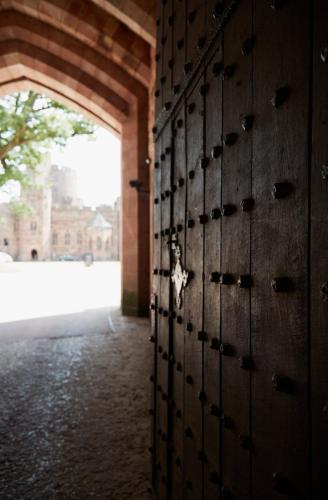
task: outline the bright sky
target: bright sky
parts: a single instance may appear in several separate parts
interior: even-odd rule
[[[91,206],[95,206],[103,204],[112,205],[120,195],[121,187],[121,145],[120,140],[104,128],[97,127],[94,140],[87,137],[75,137],[69,140],[65,148],[54,147],[51,153],[51,162],[61,167],[66,166],[75,169],[77,173],[78,191],[78,197],[82,199],[85,205]],[[12,195],[17,195],[17,186],[11,185],[5,189],[6,192],[0,192],[0,203],[9,201]]]
[[[96,206],[102,204],[113,204],[120,195],[121,185],[121,159],[120,140],[104,128],[98,127],[96,133],[96,137],[93,141],[85,137],[77,137],[70,139],[65,149],[61,150],[54,147],[51,156],[51,162],[60,166],[66,166],[77,170],[78,186],[78,196],[83,199],[85,205]]]

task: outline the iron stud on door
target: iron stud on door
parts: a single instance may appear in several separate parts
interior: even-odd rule
[[[180,94],[179,93],[181,88],[180,84],[175,84],[173,88],[173,91],[174,95]]]
[[[197,44],[197,49],[199,50],[203,50],[206,44],[206,37],[204,36],[202,36],[198,39]]]
[[[210,282],[213,283],[220,283],[221,274],[218,272],[212,272],[210,278]]]
[[[324,47],[321,51],[320,54],[320,58],[323,63],[327,63],[328,59],[328,47]]]
[[[285,5],[286,1],[287,0],[271,0],[270,5],[273,10],[279,10]]]
[[[220,342],[218,338],[217,337],[213,337],[211,340],[210,344],[210,348],[214,350],[220,350]]]
[[[281,392],[285,392],[289,393],[293,392],[293,382],[287,377],[283,375],[277,374],[273,374],[272,377],[272,385],[274,389]]]
[[[223,69],[223,63],[221,62],[215,62],[213,66],[212,67],[212,72],[215,77],[217,77],[222,73]]]
[[[179,41],[178,39],[176,46],[178,50],[182,50],[182,49],[184,46],[184,41],[185,40],[181,39]]]
[[[211,404],[210,407],[210,411],[211,415],[216,417],[220,417],[220,411],[218,406],[214,404]]]
[[[223,137],[223,143],[224,145],[229,147],[234,145],[237,142],[238,136],[236,133],[232,132],[227,134]]]
[[[278,293],[285,292],[290,292],[294,290],[294,285],[290,278],[286,277],[278,277],[271,280],[271,286],[274,292]]]
[[[196,18],[196,10],[194,10],[189,13],[187,18],[188,24],[193,24]]]
[[[221,209],[219,208],[214,208],[213,210],[212,208],[211,214],[211,218],[212,220],[216,220],[220,218],[221,214]]]
[[[218,145],[217,145],[213,147],[211,151],[211,155],[212,159],[216,159],[220,157],[222,153],[222,147]]]
[[[220,478],[217,472],[213,471],[212,471],[210,475],[210,481],[211,483],[219,485],[220,483]]]
[[[278,493],[286,495],[292,493],[292,488],[290,482],[287,478],[280,474],[276,472],[272,474],[272,481],[273,487]]]
[[[216,19],[220,17],[223,13],[225,9],[225,3],[224,1],[220,1],[216,3],[212,14],[213,18]]]
[[[187,62],[184,66],[184,71],[185,75],[187,75],[192,71],[193,67],[193,66],[192,62]]]
[[[252,115],[248,115],[244,117],[242,121],[242,127],[243,131],[248,132],[250,131],[253,125],[254,121],[254,116]]]
[[[200,159],[199,164],[200,168],[204,169],[208,167],[209,165],[209,159],[208,157],[204,157]]]
[[[242,200],[241,200],[240,204],[242,211],[247,212],[251,211],[254,207],[254,200],[251,198],[247,198]]]
[[[271,103],[273,107],[278,108],[280,108],[285,102],[289,97],[291,92],[289,87],[288,86],[284,86],[277,89],[271,99]]]
[[[205,391],[201,390],[200,390],[198,394],[198,398],[201,403],[204,403],[205,402],[207,398],[206,399],[206,395]]]
[[[221,210],[221,214],[224,216],[229,216],[233,215],[236,211],[236,207],[233,205],[228,204],[223,206]]]
[[[290,183],[286,182],[281,182],[273,184],[272,191],[271,191],[273,199],[279,199],[284,198],[288,196],[292,193],[292,187]]]
[[[219,281],[221,285],[232,285],[234,282],[235,281],[233,275],[227,273],[225,274],[221,274],[220,277],[220,281]]]
[[[234,75],[236,70],[236,66],[232,64],[233,65],[228,65],[224,68],[223,73],[223,79],[226,80],[232,78]]]
[[[243,42],[241,50],[241,54],[244,56],[246,56],[250,54],[254,46],[254,37],[250,37]]]
[[[326,282],[322,284],[320,288],[320,296],[323,302],[328,302],[328,282]]]
[[[242,275],[238,277],[237,284],[240,289],[241,288],[250,288],[252,285],[252,277],[249,275]]]

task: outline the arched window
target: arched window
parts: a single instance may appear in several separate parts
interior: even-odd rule
[[[33,232],[35,232],[37,228],[37,223],[34,221],[33,220],[30,224],[30,230]]]
[[[98,235],[97,240],[97,249],[100,250],[102,249],[102,241],[100,237]]]
[[[77,243],[78,245],[82,245],[82,236],[81,232],[78,232],[77,235]]]
[[[107,251],[108,251],[110,247],[109,242],[109,238],[107,238],[106,241],[106,247],[105,247]]]
[[[52,236],[52,243],[53,245],[57,245],[58,240],[58,236],[56,232],[54,232]]]
[[[93,246],[92,238],[90,238],[89,241],[89,250],[92,250]]]
[[[66,233],[64,239],[65,245],[69,245],[70,243],[70,234],[68,233]]]

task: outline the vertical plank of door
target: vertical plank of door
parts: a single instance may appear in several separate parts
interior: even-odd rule
[[[224,66],[236,66],[235,74],[229,78],[223,78],[223,130],[224,144],[222,166],[222,234],[221,273],[233,276],[232,284],[221,284],[221,341],[227,352],[221,354],[222,393],[222,481],[225,489],[231,491],[236,498],[243,500],[250,499],[250,461],[251,455],[250,416],[250,369],[241,368],[241,359],[249,360],[250,352],[250,288],[240,288],[237,284],[238,276],[250,276],[250,212],[241,211],[241,201],[251,198],[252,130],[245,132],[242,128],[242,120],[246,117],[252,115],[252,51],[242,56],[242,47],[246,40],[252,40],[252,0],[244,0],[234,13],[224,32]],[[224,210],[224,206],[232,206],[235,212],[226,216]]]
[[[170,284],[169,272],[170,268],[170,252],[167,242],[170,238],[168,232],[170,228],[171,220],[171,201],[170,197],[171,171],[172,152],[171,137],[171,127],[169,122],[162,133],[162,151],[161,174],[161,213],[162,231],[161,244],[162,248],[161,259],[162,266],[161,285],[161,300],[160,304],[161,308],[160,322],[160,338],[158,354],[158,364],[160,365],[161,377],[160,383],[161,388],[160,399],[160,408],[159,421],[162,434],[162,453],[160,459],[162,489],[167,495],[168,477],[168,440],[169,436],[168,415],[169,389],[169,335]]]
[[[313,499],[325,498],[327,491],[327,465],[326,456],[328,445],[328,372],[327,368],[328,346],[327,326],[328,322],[328,307],[327,298],[328,266],[327,258],[328,252],[328,152],[327,134],[328,112],[328,97],[327,93],[328,83],[327,48],[327,34],[328,4],[323,0],[315,0],[314,5],[314,14],[313,19],[314,33],[313,56],[313,112],[312,135],[311,204],[311,260],[310,264],[311,274],[311,386],[312,412],[312,466],[313,482],[312,491]]]
[[[202,37],[206,36],[206,31],[205,29],[206,25],[205,21],[206,9],[206,2],[203,0],[188,0],[187,19],[187,43],[186,62],[192,65],[193,70],[200,57],[202,51],[199,46],[199,42]]]
[[[203,98],[200,94],[200,88],[203,83],[202,78],[187,99],[187,116],[186,120],[187,134],[187,162],[188,174],[186,218],[194,222],[194,227],[186,229],[186,254],[185,259],[187,271],[195,273],[185,291],[185,321],[192,326],[191,331],[186,331],[185,335],[184,380],[184,428],[187,433],[184,439],[184,469],[186,493],[186,498],[202,499],[202,472],[203,468],[202,464],[197,455],[202,452],[203,445],[202,428],[202,406],[198,398],[199,391],[203,389],[203,341],[198,339],[198,332],[203,331],[203,323],[202,319],[203,311],[203,283],[202,279],[203,247],[203,226],[199,222],[199,216],[203,214],[203,172],[199,165],[199,160],[203,154],[203,117],[204,111]],[[191,383],[187,383],[187,377],[191,377]],[[190,180],[191,172],[195,176]],[[193,434],[188,436],[189,429]]]
[[[175,301],[177,295],[173,286],[173,309],[174,313],[172,321],[173,323],[172,333],[173,337],[172,341],[173,345],[171,364],[173,389],[171,410],[172,428],[172,445],[171,457],[172,477],[172,490],[171,494],[172,498],[179,500],[183,498],[183,476],[182,472],[183,464],[183,422],[181,416],[183,408],[183,389],[184,385],[183,372],[184,346],[184,302],[181,308],[177,307]],[[185,125],[185,107],[183,106],[174,121],[174,147],[173,170],[172,184],[173,196],[173,221],[174,233],[172,236],[177,242],[181,246],[183,260],[185,255],[185,216],[186,190]],[[172,249],[173,260],[172,263],[172,271],[174,271],[175,260],[174,255],[174,249]]]
[[[204,330],[207,334],[208,340],[204,346],[204,390],[206,398],[204,402],[204,449],[207,462],[205,467],[204,486],[204,498],[209,500],[218,498],[220,465],[220,418],[218,413],[220,405],[220,355],[212,339],[218,339],[220,331],[220,285],[211,281],[211,274],[220,271],[221,217],[216,218],[221,206],[221,155],[222,143],[221,139],[222,131],[222,82],[221,75],[217,75],[215,69],[222,61],[222,48],[220,39],[218,48],[213,60],[206,69],[206,84],[208,88],[205,98],[205,157],[209,160],[205,172],[205,213],[208,217],[208,222],[205,227],[204,242]]]
[[[157,356],[158,334],[158,305],[160,301],[160,281],[159,270],[161,266],[161,208],[159,203],[161,191],[161,171],[160,166],[161,138],[156,144],[154,176],[154,200],[155,200],[153,213],[154,221],[153,228],[154,226],[153,264],[153,278],[152,287],[153,297],[152,304],[154,308],[152,316],[152,335],[151,339],[154,346],[154,371],[150,375],[154,378],[150,381],[153,386],[152,391],[151,408],[154,412],[151,431],[152,441],[151,445],[152,475],[152,486],[156,491],[156,469],[157,457],[159,438],[157,432],[157,411],[158,407],[157,388],[158,373]]]
[[[158,235],[157,244],[155,247],[154,264],[155,272],[158,272],[154,277],[154,286],[158,296],[157,321],[157,336],[155,339],[156,361],[155,359],[156,369],[156,383],[155,387],[156,395],[155,399],[156,403],[156,439],[155,456],[156,478],[155,487],[157,495],[160,499],[165,499],[165,488],[163,493],[161,466],[163,454],[165,457],[165,443],[161,440],[162,432],[162,405],[161,394],[158,388],[162,387],[163,375],[163,369],[158,350],[159,346],[162,346],[162,340],[164,333],[162,330],[162,317],[160,313],[162,308],[161,304],[162,290],[162,277],[160,271],[162,268],[162,240],[161,236],[162,220],[162,203],[161,199],[162,183],[162,162],[161,157],[163,146],[163,140],[161,136],[157,141],[156,146],[156,156],[158,163],[155,176],[155,196],[154,225],[158,230]],[[158,248],[156,252],[156,247]]]
[[[310,46],[309,15],[309,1],[285,2],[281,9],[272,9],[268,3],[261,0],[254,0],[254,29],[256,44],[253,51],[254,63],[254,111],[255,119],[253,131],[253,195],[255,203],[252,220],[251,263],[254,285],[252,292],[252,346],[255,368],[252,378],[252,427],[254,447],[252,481],[254,498],[280,498],[283,490],[292,498],[309,499],[308,370],[307,280],[308,176],[308,133],[305,124],[308,120],[309,94],[308,75]],[[274,183],[287,182],[292,188],[291,193],[281,199],[274,199],[271,193]],[[278,277],[287,277],[292,285],[293,291],[275,292],[270,281]],[[279,95],[275,94],[279,88],[287,89]]]
[[[163,77],[165,77],[165,80],[162,85],[163,101],[163,106],[172,101],[172,66],[171,66],[173,58],[172,46],[173,38],[173,25],[171,20],[172,18],[172,0],[168,0],[164,5],[163,18],[163,35],[161,41],[162,46],[163,64]]]
[[[179,1],[174,1],[173,4],[173,42],[172,44],[174,61],[173,74],[173,88],[178,85],[181,85],[183,77],[183,70],[185,62],[186,52],[186,6],[187,0],[183,0]]]

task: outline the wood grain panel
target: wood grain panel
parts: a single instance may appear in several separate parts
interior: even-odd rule
[[[293,500],[323,500],[326,496],[326,469],[328,386],[327,354],[328,276],[326,257],[328,249],[328,208],[327,119],[328,49],[326,32],[328,9],[325,1],[250,0],[219,2],[212,0],[165,1],[160,3],[163,16],[158,35],[169,28],[169,12],[173,12],[169,45],[159,46],[163,65],[174,52],[173,74],[169,78],[170,85],[184,84],[177,92],[181,100],[160,118],[156,148],[160,169],[155,174],[155,196],[161,200],[155,207],[155,232],[162,233],[154,242],[154,267],[162,270],[154,279],[153,289],[159,303],[157,330],[156,374],[162,392],[154,394],[156,437],[156,489],[158,498],[209,500],[219,498],[266,500],[285,498]],[[172,238],[178,238],[182,253],[182,264],[193,275],[182,295],[183,302],[181,310],[173,303],[174,291],[170,276],[175,262]],[[175,95],[167,87],[159,99],[173,100]],[[179,40],[184,40],[178,52],[176,45]],[[215,32],[224,19],[222,30]]]
[[[220,339],[220,285],[216,282],[215,273],[220,273],[221,235],[221,218],[220,213],[221,201],[222,119],[222,82],[221,75],[216,72],[216,67],[222,63],[222,49],[220,40],[216,55],[206,69],[205,121],[205,146],[204,157],[205,191],[204,212],[209,219],[205,226],[204,243],[204,329],[209,339],[204,345],[204,390],[206,398],[204,402],[204,448],[207,461],[205,471],[204,498],[209,500],[218,498],[219,488],[218,478],[220,473],[220,391],[221,387],[220,358],[218,347]]]
[[[173,48],[172,44],[173,42],[173,0],[169,0],[164,4],[163,17],[163,33],[161,41],[163,62],[162,75],[166,80],[162,83],[163,105],[164,109],[168,103],[172,101],[172,95],[171,97],[172,90]]]
[[[173,14],[174,18],[173,37],[173,52],[174,56],[173,81],[173,89],[178,90],[177,86],[181,86],[184,74],[183,75],[186,53],[186,8],[187,0],[183,0],[179,1],[175,1],[173,4]]]
[[[229,77],[224,76],[223,85],[223,141],[222,178],[222,243],[221,272],[227,283],[221,285],[221,319],[222,427],[222,480],[224,487],[240,500],[250,499],[251,430],[250,417],[250,370],[246,365],[250,358],[250,286],[245,286],[250,279],[250,219],[252,211],[243,211],[241,205],[242,200],[251,200],[252,130],[244,131],[242,127],[246,118],[252,116],[252,51],[245,53],[242,48],[253,37],[252,26],[252,0],[244,0],[235,12],[224,33],[224,67],[236,67],[233,75]],[[238,286],[240,276],[244,282]]]
[[[311,274],[311,389],[312,411],[312,464],[313,484],[312,491],[313,499],[318,500],[326,496],[327,486],[326,452],[328,445],[328,370],[327,366],[328,344],[327,330],[328,318],[327,288],[328,276],[328,264],[327,260],[328,250],[328,162],[327,124],[328,120],[328,95],[327,36],[328,3],[320,0],[314,2],[313,87],[312,154],[311,185],[311,260],[310,264]]]
[[[158,373],[157,355],[158,339],[158,320],[159,322],[158,308],[160,300],[160,278],[159,271],[161,268],[161,207],[159,202],[161,190],[161,170],[160,166],[161,140],[160,138],[156,145],[155,153],[154,172],[154,197],[152,201],[154,204],[153,214],[154,220],[153,226],[154,230],[153,260],[152,298],[151,303],[153,308],[151,317],[152,323],[152,335],[150,339],[154,347],[154,358],[153,373],[150,374],[150,383],[152,387],[152,392],[150,410],[155,412],[152,416],[151,441],[152,481],[152,487],[156,490],[158,480],[156,466],[159,454],[158,452],[159,440],[160,439],[157,433],[157,427],[159,404],[157,395]]]
[[[203,38],[206,38],[206,3],[202,0],[188,0],[187,19],[187,47],[186,62],[192,64],[193,68],[196,66],[197,61],[198,61],[203,50]]]
[[[187,132],[187,162],[188,174],[187,197],[187,207],[186,216],[187,220],[186,249],[186,269],[194,275],[185,291],[185,321],[192,326],[185,334],[184,385],[184,425],[186,433],[184,444],[185,455],[184,460],[185,482],[191,481],[193,488],[187,488],[187,498],[202,499],[202,472],[203,466],[198,457],[203,448],[202,425],[202,406],[198,397],[199,391],[203,390],[203,342],[199,336],[203,329],[203,283],[202,278],[203,246],[203,225],[199,223],[199,218],[203,213],[204,198],[203,193],[203,181],[204,171],[200,168],[199,161],[203,154],[203,126],[204,100],[200,93],[200,89],[203,84],[202,78],[187,99],[187,116],[186,120]],[[189,429],[193,434],[188,436]],[[192,377],[189,384],[188,377]],[[191,228],[190,221],[194,222]]]
[[[159,474],[159,481],[158,486],[160,498],[166,498],[169,479],[168,462],[168,450],[169,428],[168,412],[169,390],[169,319],[170,297],[170,282],[169,278],[170,262],[170,256],[167,243],[168,236],[167,232],[170,227],[171,210],[170,209],[170,196],[166,196],[170,189],[172,148],[171,143],[171,132],[169,126],[164,132],[161,138],[161,151],[160,155],[161,173],[161,192],[160,196],[161,218],[161,257],[160,280],[161,284],[159,310],[157,353],[157,364],[158,368],[157,383],[158,440],[159,444],[158,457],[157,465]]]
[[[173,448],[171,457],[172,477],[172,489],[171,496],[178,500],[183,498],[183,458],[184,454],[183,441],[184,432],[182,416],[183,406],[184,376],[183,377],[184,354],[184,301],[179,309],[175,303],[176,293],[173,286],[173,326],[172,331],[173,357],[171,361],[173,392],[172,396],[173,400],[173,404],[171,408],[172,427],[172,438]],[[173,203],[173,221],[174,233],[171,238],[181,247],[183,263],[185,265],[185,215],[186,193],[186,162],[185,139],[185,107],[183,106],[181,110],[175,118],[173,123],[175,132],[174,143],[173,173],[172,177]],[[171,272],[173,272],[176,260],[174,257],[174,247],[172,253],[173,258]]]
[[[256,47],[253,52],[254,58],[254,91],[253,194],[256,204],[252,220],[251,265],[254,282],[252,293],[252,347],[255,369],[252,379],[252,423],[254,447],[252,482],[254,498],[279,498],[283,490],[292,498],[309,499],[309,489],[308,384],[307,279],[307,230],[308,226],[307,199],[308,141],[306,124],[308,119],[309,95],[308,79],[304,78],[304,69],[309,65],[309,3],[303,0],[296,3],[288,2],[280,9],[271,9],[269,5],[259,0],[255,2],[254,19],[254,32],[256,36]],[[278,186],[273,186],[279,183],[285,183],[285,190]],[[271,282],[277,278],[286,278],[288,280]],[[272,192],[276,187],[276,193],[274,198]]]

